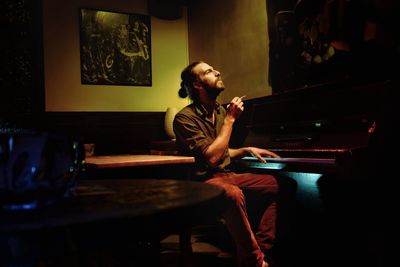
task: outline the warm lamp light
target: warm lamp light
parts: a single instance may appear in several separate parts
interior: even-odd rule
[[[179,110],[175,107],[168,107],[165,114],[164,123],[164,128],[167,135],[173,140],[176,138],[175,134],[173,130],[173,121],[178,111]]]

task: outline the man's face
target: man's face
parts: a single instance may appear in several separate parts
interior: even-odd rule
[[[224,84],[222,80],[221,75],[218,71],[213,69],[213,67],[205,63],[201,63],[199,64],[193,68],[193,72],[197,74],[198,76],[199,81],[200,85],[205,89],[210,96],[214,96],[215,97],[219,95],[225,88]]]

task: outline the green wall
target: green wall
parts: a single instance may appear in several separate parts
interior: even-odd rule
[[[189,51],[191,61],[204,60],[220,71],[222,75],[226,89],[220,96],[220,102],[225,103],[229,102],[233,97],[238,96],[247,95],[247,99],[270,95],[272,91],[270,86],[268,76],[269,68],[269,42],[266,0],[221,0],[217,1],[211,0],[206,0],[202,1],[193,1],[188,13],[189,37]]]
[[[81,84],[80,71],[79,22],[79,11],[80,7],[127,13],[147,14],[147,0],[130,1],[122,0],[70,0],[66,1],[56,0],[43,0],[43,27],[44,49],[45,83],[45,110],[53,112],[99,111],[164,111],[169,107],[182,107],[187,104],[188,100],[180,99],[177,94],[180,84],[180,72],[188,64],[188,44],[186,11],[182,19],[172,20],[163,20],[151,16],[152,74],[152,87],[132,86],[86,85]]]
[[[127,1],[123,0],[108,1],[104,0],[43,0],[43,25],[45,76],[45,110],[54,112],[95,111],[145,111],[164,111],[169,107],[180,108],[188,104],[188,99],[179,99],[177,92],[180,86],[180,72],[191,60],[205,60],[221,72],[227,89],[220,97],[219,101],[223,103],[229,102],[234,96],[247,95],[247,99],[270,95],[271,89],[268,78],[269,43],[266,4],[265,0],[254,0],[188,1],[189,5],[184,11],[183,18],[168,21],[151,16],[152,76],[152,87],[130,86],[81,85],[80,74],[79,11],[81,7],[129,13],[148,14],[146,0]]]

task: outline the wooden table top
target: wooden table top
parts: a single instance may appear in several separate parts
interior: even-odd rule
[[[130,155],[105,155],[88,157],[84,160],[88,166],[99,168],[109,168],[124,167],[145,166],[154,165],[177,164],[191,164],[195,162],[194,157],[183,156],[161,155]]]
[[[213,210],[218,210],[224,203],[224,190],[216,186],[200,182],[162,179],[122,179],[106,180],[82,180],[77,183],[69,197],[62,197],[52,204],[36,209],[24,211],[0,211],[0,233],[19,231],[46,229],[63,226],[68,226],[92,223],[102,223],[106,225],[117,220],[123,220],[128,221],[132,228],[134,224],[146,225],[150,222],[163,224],[174,224],[199,216],[210,216]]]

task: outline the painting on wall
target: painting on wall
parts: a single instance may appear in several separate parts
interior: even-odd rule
[[[151,52],[151,33],[150,16],[138,14],[121,13],[106,11],[80,8],[80,47],[81,69],[81,84],[107,85],[152,86]]]

